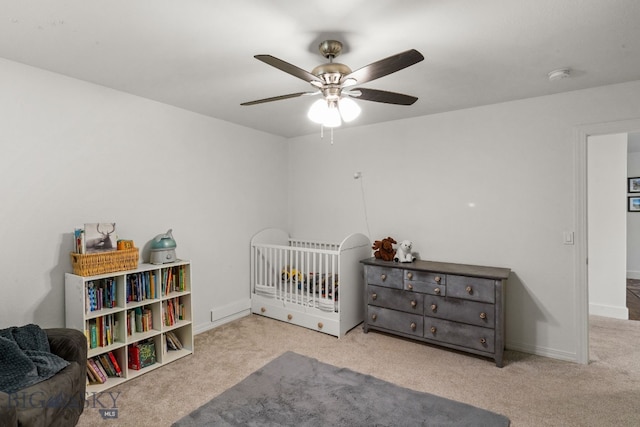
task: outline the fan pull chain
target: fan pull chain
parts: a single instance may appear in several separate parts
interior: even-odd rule
[[[333,128],[334,127],[330,128],[330,142],[332,146],[334,142],[333,132]],[[324,139],[324,127],[321,123],[321,126],[320,131],[321,129],[320,135],[321,139]]]

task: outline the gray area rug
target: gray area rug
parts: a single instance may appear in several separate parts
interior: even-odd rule
[[[220,395],[175,423],[173,427],[204,426],[455,426],[488,426],[492,427],[509,426],[509,419],[501,415],[458,402],[429,394],[406,389],[368,375],[361,374],[345,368],[338,368],[292,352],[286,352]]]

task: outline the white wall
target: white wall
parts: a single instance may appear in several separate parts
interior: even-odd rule
[[[575,231],[576,165],[575,136],[577,127],[585,124],[607,122],[640,116],[640,81],[392,122],[357,128],[344,127],[336,131],[334,146],[314,135],[292,139],[290,146],[290,217],[292,234],[309,237],[337,239],[351,232],[367,232],[360,183],[351,176],[361,170],[371,239],[378,239],[389,235],[398,239],[410,238],[424,259],[508,267],[513,271],[507,286],[507,310],[506,339],[508,348],[569,360],[578,360],[576,313],[577,290],[585,284],[575,283],[575,245],[563,245],[563,231]]]
[[[635,279],[640,279],[640,213],[630,211],[627,215],[627,277]],[[629,152],[627,158],[627,177],[640,177],[640,152]],[[629,193],[628,196],[635,195],[640,196],[640,193]]]
[[[230,314],[224,307],[248,308],[249,288],[249,240],[254,233],[267,226],[286,227],[286,166],[287,144],[284,139],[101,87],[4,60],[0,60],[0,243],[1,288],[0,309],[0,327],[34,322],[44,326],[64,326],[64,273],[70,271],[71,233],[74,227],[85,222],[116,221],[120,238],[131,238],[141,249],[157,234],[172,228],[178,245],[177,256],[193,261],[194,321],[196,332],[211,327],[211,309]]]
[[[590,136],[587,143],[588,173],[587,187],[588,191],[587,201],[588,209],[588,262],[589,312],[591,314],[628,320],[628,310],[626,306],[626,252],[627,246],[626,207],[627,147],[627,133],[610,135]]]
[[[71,229],[82,222],[116,220],[121,237],[134,239],[140,247],[158,233],[173,227],[180,257],[193,259],[196,331],[211,327],[210,310],[231,314],[248,299],[248,241],[257,230],[271,226],[288,228],[296,236],[335,240],[353,232],[365,232],[373,239],[389,236],[414,239],[416,250],[426,259],[510,267],[513,271],[507,287],[507,347],[569,360],[576,360],[576,292],[583,284],[575,283],[575,246],[563,245],[563,232],[575,230],[575,127],[640,117],[640,81],[357,128],[337,129],[334,146],[314,135],[287,140],[0,59],[0,175],[0,263],[1,271],[0,326],[35,322],[47,327],[64,324],[63,272],[70,271]],[[353,180],[354,171],[363,171],[363,181]]]

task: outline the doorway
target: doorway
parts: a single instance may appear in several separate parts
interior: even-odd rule
[[[626,300],[627,306],[629,313],[629,320],[636,321],[640,321],[640,279],[636,279],[628,278],[626,286]]]
[[[589,364],[589,302],[587,261],[588,245],[587,226],[587,145],[588,137],[592,135],[601,135],[621,133],[632,133],[640,131],[640,118],[627,120],[579,126],[575,128],[574,136],[576,157],[575,170],[575,200],[576,250],[574,259],[576,311],[576,362],[584,364]]]
[[[627,307],[629,311],[629,320],[640,321],[640,212],[631,212],[627,214],[627,270],[626,297]],[[628,177],[640,177],[640,133],[630,133],[628,136],[627,167]],[[627,188],[628,193],[627,196],[640,196],[640,192],[630,192],[636,189]]]
[[[589,306],[589,314],[618,319],[628,319],[628,310],[626,306],[627,254],[627,213],[625,208],[628,153],[628,133],[623,133],[600,135],[589,135],[587,142],[587,226],[588,244],[587,255]]]

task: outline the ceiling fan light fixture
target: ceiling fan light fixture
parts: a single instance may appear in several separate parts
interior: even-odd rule
[[[331,128],[340,126],[342,122],[340,111],[335,101],[328,101],[325,99],[319,99],[312,104],[307,114],[308,118],[315,123]]]
[[[307,114],[308,118],[312,121],[318,124],[323,124],[326,116],[328,112],[328,106],[326,100],[322,99],[317,99],[311,106]]]
[[[339,107],[341,116],[344,121],[348,123],[354,120],[359,116],[361,112],[361,108],[356,102],[349,98],[344,97],[339,100]]]
[[[328,107],[326,111],[325,118],[323,125],[325,127],[332,128],[340,126],[342,122],[341,115],[340,111],[338,107],[337,102],[333,101],[328,103]]]

